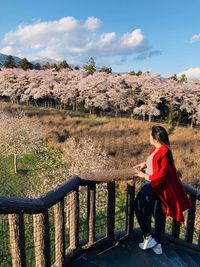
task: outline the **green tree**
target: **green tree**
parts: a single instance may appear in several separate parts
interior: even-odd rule
[[[51,69],[51,64],[48,62],[42,66],[42,69],[47,70],[47,69]]]
[[[182,74],[179,79],[178,82],[182,83],[187,82],[187,78],[185,74]]]
[[[34,66],[34,69],[39,70],[41,70],[42,69],[40,64],[38,63],[37,62]]]
[[[168,78],[176,81],[178,81],[177,74],[175,74],[171,76]]]
[[[103,66],[105,67],[100,68],[99,72],[106,72],[108,74],[112,73],[112,68],[110,67]]]
[[[19,67],[23,69],[23,70],[32,69],[33,67],[33,65],[25,58],[24,58],[20,60],[19,63]]]
[[[142,71],[140,70],[135,74],[138,76],[142,75]]]
[[[71,67],[70,67],[66,60],[64,60],[58,64],[58,68],[59,70],[62,69],[68,69],[66,68],[71,69]]]
[[[5,67],[8,68],[12,68],[16,67],[16,66],[13,56],[9,55],[6,57],[6,60],[4,64]]]
[[[131,70],[129,74],[132,75],[136,75],[136,74],[134,70]]]
[[[90,58],[87,63],[84,67],[84,68],[89,74],[93,75],[96,70],[96,63],[93,57],[90,57]]]

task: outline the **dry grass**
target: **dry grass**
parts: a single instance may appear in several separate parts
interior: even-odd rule
[[[46,138],[50,141],[51,146],[62,148],[66,139],[73,136],[77,141],[82,140],[87,136],[91,138],[96,145],[100,144],[107,154],[112,157],[112,168],[124,168],[132,166],[140,162],[145,160],[151,147],[149,143],[149,131],[153,123],[132,120],[125,118],[97,118],[93,116],[86,118],[64,116],[59,114],[55,115],[38,116],[45,127]],[[193,185],[200,188],[200,179],[199,175],[200,167],[200,154],[199,150],[200,142],[200,130],[189,128],[183,128],[177,127],[173,129],[170,125],[164,124],[163,126],[169,131],[172,150],[177,168],[182,172],[183,180],[188,182]]]

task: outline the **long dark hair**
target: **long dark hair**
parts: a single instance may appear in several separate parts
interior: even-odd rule
[[[151,134],[153,138],[154,139],[158,141],[162,144],[166,146],[169,149],[167,153],[168,158],[171,165],[173,166],[175,165],[174,162],[173,155],[170,147],[170,143],[169,139],[168,134],[165,128],[159,125],[153,125],[151,129]]]

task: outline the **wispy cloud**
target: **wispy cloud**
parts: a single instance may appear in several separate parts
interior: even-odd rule
[[[191,37],[191,41],[200,41],[200,34],[195,34]]]
[[[137,57],[136,55],[135,60],[144,60],[148,58],[150,58],[156,56],[162,55],[163,52],[159,50],[153,50],[151,51],[147,51],[140,53]]]
[[[141,29],[134,29],[130,32],[127,32],[119,36],[118,36],[116,32],[108,32],[104,33],[100,31],[103,23],[99,18],[89,17],[83,22],[78,20],[73,17],[66,17],[53,21],[37,21],[30,24],[19,24],[16,29],[5,34],[0,49],[1,53],[18,55],[19,56],[23,55],[30,58],[34,56],[39,57],[47,57],[60,60],[65,59],[70,60],[74,63],[79,63],[89,57],[92,56],[97,59],[103,57],[107,58],[119,56],[123,57],[129,55],[136,54],[138,59],[148,58],[160,54],[161,52],[157,50],[152,50],[152,49],[144,35]]]

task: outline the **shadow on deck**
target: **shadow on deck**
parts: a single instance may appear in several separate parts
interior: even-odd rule
[[[162,245],[163,249],[163,255],[156,255],[151,248],[145,251],[140,250],[138,246],[140,239],[137,239],[133,241],[124,241],[115,245],[105,247],[91,250],[83,254],[79,257],[77,257],[71,265],[73,267],[130,267],[134,266],[135,267],[196,267],[200,266],[200,253],[189,249],[183,249],[181,246],[175,245],[168,241],[164,240]]]

